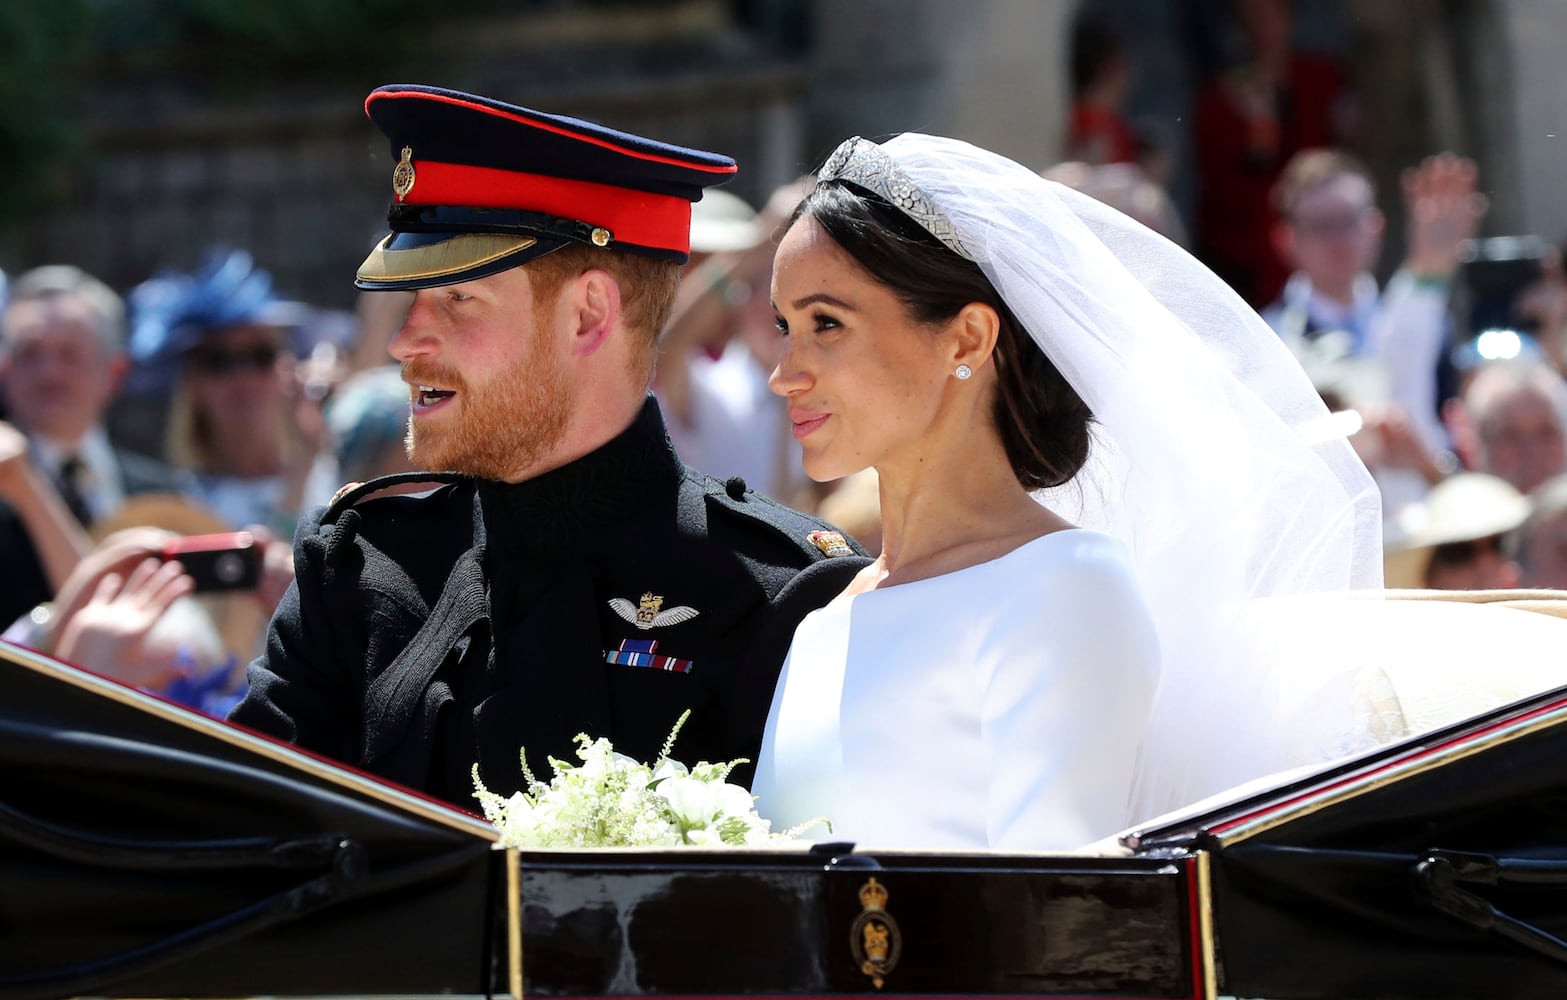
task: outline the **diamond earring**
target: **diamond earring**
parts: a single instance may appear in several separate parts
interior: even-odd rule
[[[961,364],[956,367],[955,372],[956,377],[961,380],[968,380],[973,374],[971,367],[965,364]]]

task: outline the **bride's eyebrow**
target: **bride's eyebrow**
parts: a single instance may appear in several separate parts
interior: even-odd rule
[[[856,311],[853,305],[835,297],[824,293],[816,293],[796,300],[792,303],[792,307],[797,310],[802,309],[814,304],[825,304],[849,311]]]

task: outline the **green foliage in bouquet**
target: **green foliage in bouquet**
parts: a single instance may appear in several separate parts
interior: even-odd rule
[[[472,770],[476,793],[487,819],[497,827],[502,847],[531,848],[638,847],[669,846],[736,847],[793,841],[822,819],[776,834],[754,808],[754,798],[747,790],[726,780],[743,759],[717,764],[703,762],[689,768],[669,756],[677,735],[691,712],[682,713],[656,761],[651,766],[614,751],[610,740],[579,734],[575,738],[580,765],[549,758],[555,773],[549,784],[538,781],[522,758],[528,789],[508,797],[489,791],[482,783],[476,763]]]

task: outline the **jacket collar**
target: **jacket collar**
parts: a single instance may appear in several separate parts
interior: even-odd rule
[[[636,418],[625,431],[598,449],[570,463],[523,482],[512,484],[482,480],[476,485],[489,547],[494,550],[550,551],[571,548],[645,507],[649,498],[674,488],[685,473],[672,447],[656,401],[650,394]]]

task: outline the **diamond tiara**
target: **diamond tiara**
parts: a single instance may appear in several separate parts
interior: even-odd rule
[[[904,213],[951,250],[966,259],[973,260],[973,255],[966,249],[951,222],[912,181],[905,176],[894,160],[877,144],[857,136],[842,142],[826,161],[818,174],[818,181],[838,180],[855,184],[880,196]]]

